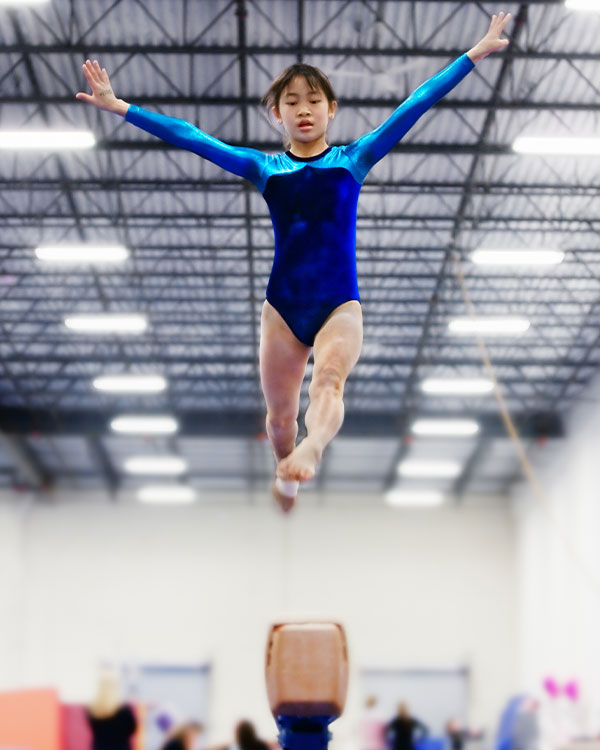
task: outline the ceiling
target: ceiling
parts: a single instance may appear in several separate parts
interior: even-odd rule
[[[34,488],[42,495],[52,487],[107,488],[114,497],[143,480],[124,473],[123,460],[132,455],[174,453],[188,459],[188,472],[179,480],[200,489],[268,489],[274,463],[263,431],[263,405],[257,363],[260,312],[273,253],[273,236],[266,204],[254,187],[208,162],[162,143],[115,116],[75,101],[75,92],[86,89],[80,66],[87,57],[97,58],[110,74],[116,94],[127,101],[190,121],[225,142],[281,151],[280,136],[260,111],[258,101],[277,72],[298,59],[317,65],[329,74],[341,105],[329,141],[343,144],[376,127],[412,90],[483,36],[498,3],[352,0],[218,0],[204,3],[181,0],[53,0],[37,7],[0,7],[0,121],[6,129],[90,129],[98,144],[87,152],[0,151],[0,486]],[[457,274],[459,266],[477,315],[516,315],[528,317],[532,327],[520,337],[485,339],[504,400],[527,445],[562,436],[564,418],[600,364],[600,287],[598,157],[524,156],[511,149],[518,135],[591,135],[598,131],[598,16],[566,10],[562,1],[503,3],[512,14],[507,51],[484,60],[371,171],[360,196],[357,236],[359,282],[365,318],[364,348],[345,392],[346,423],[326,455],[314,486],[324,492],[378,492],[398,485],[396,467],[401,458],[441,457],[460,461],[460,474],[450,479],[399,485],[443,488],[455,498],[505,494],[521,473],[493,394],[474,398],[425,395],[420,386],[425,377],[476,377],[486,374],[477,340],[450,334],[448,321],[469,311]],[[122,266],[48,268],[33,255],[39,244],[124,243],[131,258]],[[148,315],[149,329],[139,336],[81,335],[63,326],[66,315],[84,312],[140,312]],[[565,251],[565,261],[553,267],[493,268],[471,264],[470,251],[479,248],[555,248]],[[173,413],[180,421],[180,431],[172,437],[118,436],[108,429],[113,415],[132,413]],[[98,375],[129,372],[163,374],[169,388],[154,396],[104,395],[91,386]],[[469,415],[480,423],[478,435],[457,440],[414,437],[410,428],[415,417]],[[306,408],[309,364],[301,403]]]

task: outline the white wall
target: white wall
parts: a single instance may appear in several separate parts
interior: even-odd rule
[[[23,607],[18,629],[23,659],[0,673],[0,687],[57,684],[65,700],[86,700],[91,694],[98,660],[213,663],[214,683],[211,713],[211,741],[228,740],[234,720],[244,715],[254,719],[265,734],[274,735],[263,687],[263,656],[268,624],[282,615],[310,613],[337,618],[346,625],[353,671],[347,714],[333,728],[338,741],[357,736],[359,704],[356,672],[360,666],[471,666],[473,677],[472,720],[493,727],[503,701],[516,687],[514,535],[510,514],[500,505],[401,512],[383,507],[380,498],[353,506],[300,507],[293,517],[285,518],[268,505],[247,506],[216,495],[212,504],[172,509],[141,507],[128,500],[115,505],[103,498],[65,496],[49,505],[37,503],[20,523],[13,508],[0,500],[4,515],[14,516],[11,523],[0,525],[0,548],[8,559],[20,559],[6,542],[22,534]]]
[[[537,448],[533,454],[533,463],[544,492],[544,501],[540,503],[526,484],[515,493],[518,530],[518,544],[520,683],[535,694],[543,694],[542,680],[549,675],[564,683],[573,677],[579,679],[583,688],[582,705],[586,705],[582,728],[589,723],[597,732],[600,728],[600,565],[600,380],[590,387],[568,421],[566,441]]]
[[[21,672],[23,654],[22,649],[21,626],[24,619],[24,591],[25,583],[23,578],[25,569],[23,548],[26,523],[25,519],[30,502],[29,498],[16,496],[0,501],[0,689],[3,681],[16,676]]]

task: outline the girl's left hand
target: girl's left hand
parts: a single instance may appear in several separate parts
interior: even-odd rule
[[[501,35],[511,18],[511,13],[505,14],[501,11],[497,16],[493,14],[488,32],[467,54],[475,64],[490,54],[505,48],[509,45],[509,40],[501,37]]]

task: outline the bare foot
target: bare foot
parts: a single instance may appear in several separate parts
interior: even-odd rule
[[[291,454],[279,462],[276,473],[278,477],[284,480],[295,480],[300,482],[304,482],[313,478],[315,474],[317,465],[321,459],[321,451],[316,448],[305,438],[292,452]]]
[[[296,501],[296,495],[292,495],[284,493],[280,485],[282,480],[278,480],[276,479],[272,486],[272,495],[284,513],[289,513],[295,505]]]

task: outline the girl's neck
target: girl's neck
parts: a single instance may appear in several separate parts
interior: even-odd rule
[[[307,158],[319,155],[328,148],[328,147],[324,137],[308,143],[292,140],[289,150],[294,155],[303,158]]]

